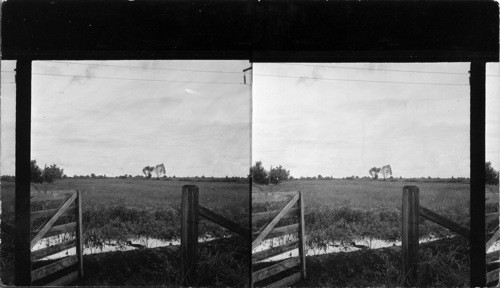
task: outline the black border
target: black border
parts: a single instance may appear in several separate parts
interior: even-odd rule
[[[11,0],[2,3],[2,60],[18,60],[18,68],[29,71],[25,64],[34,60],[54,60],[211,59],[246,59],[252,62],[472,62],[471,89],[471,203],[471,237],[471,247],[484,247],[484,237],[484,225],[475,219],[484,218],[484,204],[474,191],[484,189],[485,118],[484,77],[484,62],[499,62],[498,21],[498,3],[491,1],[310,1],[201,0],[137,0],[133,1],[61,0]],[[21,88],[31,78],[21,75],[17,81],[16,145],[16,196],[23,196],[29,173],[30,129],[31,92]],[[482,272],[482,257],[471,253],[471,286],[484,286],[485,276]],[[476,262],[480,267],[472,266]]]
[[[8,0],[2,4],[2,57],[6,60],[25,58],[35,60],[70,60],[225,59],[247,59],[253,62],[436,62],[498,61],[498,3],[491,0],[475,1],[377,1],[257,0],[120,0]]]

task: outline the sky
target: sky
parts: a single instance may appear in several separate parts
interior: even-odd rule
[[[63,168],[67,175],[105,175],[141,174],[143,166],[164,163],[168,176],[246,176],[251,162],[262,161],[265,167],[283,165],[294,176],[367,176],[370,168],[390,164],[395,177],[469,177],[469,108],[468,63],[449,63],[427,64],[311,63],[253,64],[252,86],[243,84],[243,70],[251,65],[246,61],[62,61],[67,63],[42,61],[33,63],[32,136],[31,154],[41,167],[54,163]],[[14,61],[1,61],[1,175],[13,175],[15,160],[15,106]],[[486,83],[486,161],[491,161],[496,170],[500,168],[500,101],[499,81],[500,69],[498,63],[488,63]],[[228,84],[212,84],[195,82],[222,82]]]
[[[137,175],[142,173],[142,167],[164,163],[167,176],[182,176],[247,177],[250,163],[250,130],[251,86],[243,83],[243,69],[250,67],[249,61],[35,61],[32,67],[32,109],[31,156],[41,167],[55,163],[69,176],[91,174],[113,176],[128,174]],[[15,159],[15,90],[13,73],[2,72],[2,143],[1,152],[2,175],[13,175]],[[14,71],[15,61],[2,61],[2,71]]]
[[[252,162],[261,161],[266,169],[282,164],[294,177],[319,175],[336,177],[357,176],[369,176],[369,169],[390,164],[395,177],[469,177],[470,131],[470,90],[468,77],[469,63],[408,64],[368,63],[323,63],[255,63],[253,67],[253,85]],[[494,167],[500,168],[500,128],[499,63],[488,63],[487,68],[487,90],[486,161],[491,161]]]

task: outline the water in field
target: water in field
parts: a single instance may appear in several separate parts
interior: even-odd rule
[[[314,247],[306,246],[306,255],[310,256],[342,252],[350,252],[365,249],[375,249],[396,246],[401,246],[401,241],[388,241],[377,239],[363,238],[365,239],[357,239],[352,243],[345,244],[347,243],[334,242],[322,247]],[[265,240],[263,243],[253,250],[253,253],[265,250],[282,245],[286,243],[298,240],[297,236],[293,235],[286,235],[279,237]],[[295,249],[263,260],[262,262],[267,262],[283,260],[292,257],[298,256],[299,250]],[[423,243],[438,240],[434,237],[429,237],[420,239],[419,243]]]
[[[84,247],[83,255],[117,251],[127,251],[142,248],[152,248],[170,246],[176,246],[180,245],[180,240],[178,239],[167,241],[159,239],[141,237],[139,238],[130,238],[128,243],[119,243],[116,241],[111,241],[99,247]],[[31,250],[34,251],[69,240],[74,239],[74,235],[67,233],[45,238],[36,243],[36,244]],[[67,256],[76,255],[76,248],[71,248],[41,259],[41,260],[56,259]],[[211,237],[200,237],[198,242],[204,242],[216,239]]]
[[[487,251],[487,253],[489,253],[500,250],[500,240],[497,240]],[[500,261],[500,259],[497,260]]]

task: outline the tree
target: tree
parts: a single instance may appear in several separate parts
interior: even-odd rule
[[[493,185],[498,185],[499,183],[499,172],[497,171],[492,167],[491,162],[486,162],[485,165],[485,170],[486,175],[485,176],[486,184]]]
[[[63,169],[61,169],[55,164],[50,165],[52,166],[45,166],[43,173],[43,180],[46,182],[51,183],[55,181],[56,180],[61,180],[64,174]]]
[[[42,183],[43,181],[43,175],[42,177],[43,172],[39,166],[37,165],[36,160],[31,160],[30,162],[31,172],[30,181],[36,183]]]
[[[274,184],[278,184],[284,181],[287,181],[289,177],[289,172],[280,165],[280,166],[273,168],[272,166],[269,173],[269,181]]]
[[[378,174],[381,170],[381,168],[374,167],[369,170],[369,174],[370,174],[373,180],[379,179],[378,178]]]
[[[161,175],[165,176],[166,175],[166,171],[163,162],[162,164],[158,164],[154,169],[155,174],[156,174],[158,180],[160,178],[160,174]]]
[[[144,167],[142,171],[145,175],[146,178],[149,179],[150,179],[152,175],[151,173],[153,172],[154,168],[154,167],[153,167],[148,166]]]
[[[267,185],[269,183],[268,174],[268,173],[262,165],[262,163],[261,161],[257,161],[255,165],[251,167],[250,172],[251,173],[253,182],[257,183],[258,184],[263,184]]]

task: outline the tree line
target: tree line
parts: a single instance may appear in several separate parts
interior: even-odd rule
[[[291,176],[289,170],[287,170],[280,165],[276,167],[271,167],[269,171],[264,168],[261,161],[257,161],[255,165],[250,168],[252,180],[254,183],[266,185],[270,183],[274,184],[278,184],[284,181],[297,179],[304,180],[334,180],[333,176],[329,177],[328,176],[324,177],[321,175],[310,177],[305,177],[295,178]],[[392,176],[392,170],[389,164],[380,168],[378,167],[374,167],[368,170],[370,177],[365,176],[363,177],[355,176],[343,177],[342,180],[376,180],[379,178],[379,174],[382,174],[383,179],[395,180],[414,181],[452,182],[461,183],[465,183],[470,181],[470,179],[465,177],[456,177],[446,178],[434,177],[404,178],[400,177],[396,178]],[[491,162],[485,162],[485,183],[488,185],[499,185],[499,172],[492,167]]]
[[[295,178],[290,175],[290,171],[285,169],[282,165],[275,167],[271,166],[269,171],[264,168],[261,161],[257,161],[255,165],[251,167],[249,177],[251,177],[253,182],[260,184],[278,184],[284,181],[297,179],[304,180],[334,180],[333,176],[328,176],[324,177],[321,175],[310,177],[305,177]],[[40,183],[44,182],[51,183],[57,180],[68,178],[63,169],[54,164],[49,166],[45,165],[43,169],[39,167],[36,160],[30,160],[31,171],[30,180],[35,183]],[[245,177],[207,177],[203,176],[187,177],[176,177],[175,175],[168,177],[163,173],[162,179],[166,180],[189,181],[231,182],[245,182],[249,179]],[[78,179],[107,179],[112,178],[131,179],[151,179],[151,174],[131,176],[127,174],[114,177],[108,177],[105,175],[96,175],[93,173],[90,175],[75,175],[71,178]],[[485,162],[485,183],[489,185],[499,185],[499,171],[493,168],[490,162]],[[462,182],[470,181],[464,177],[438,178],[440,177],[433,178],[429,177],[413,178],[405,178],[406,181],[427,181]],[[359,179],[364,180],[379,178],[376,175],[380,172],[379,168],[373,167],[370,174],[371,178],[367,177],[352,176],[341,178],[345,180],[355,180]],[[7,175],[1,175],[1,181],[15,181],[15,176]],[[146,172],[153,172],[155,168],[146,166],[149,168]],[[398,179],[391,176],[388,178],[391,180]],[[160,178],[161,172],[157,176],[158,180]],[[400,176],[398,180],[404,180]]]
[[[267,185],[268,183],[277,184],[289,180],[290,174],[289,170],[287,170],[280,165],[276,167],[271,166],[269,172],[264,168],[261,161],[257,161],[255,165],[251,167],[251,176],[254,183]]]
[[[31,182],[38,183],[46,182],[49,183],[65,178],[66,178],[64,171],[55,164],[48,166],[46,164],[43,170],[38,166],[36,160],[31,160],[30,163],[31,174],[30,177]]]

